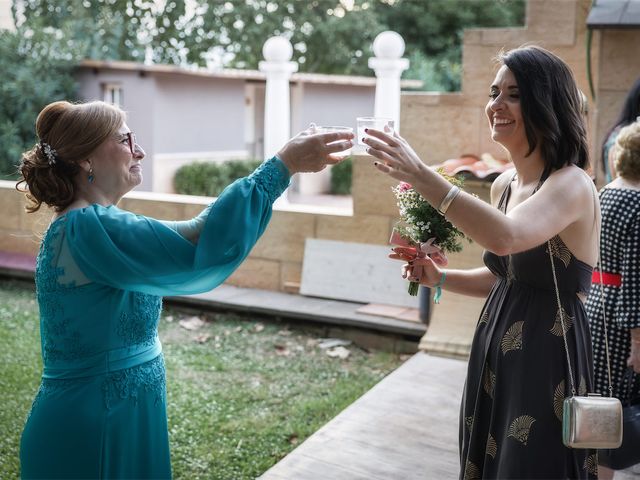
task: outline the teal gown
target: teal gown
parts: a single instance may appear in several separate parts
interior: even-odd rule
[[[165,222],[123,211],[114,206],[104,207],[97,205],[71,211],[54,220],[43,237],[36,269],[36,287],[39,306],[43,368],[42,380],[22,434],[20,456],[22,478],[92,478],[171,478],[171,469],[166,410],[164,361],[157,331],[163,295],[180,295],[209,291],[223,282],[244,260],[268,224],[274,202],[289,185],[289,173],[283,163],[275,157],[264,163],[249,176],[233,183],[194,220],[183,222]]]

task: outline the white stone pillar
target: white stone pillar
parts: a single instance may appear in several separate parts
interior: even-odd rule
[[[12,0],[0,0],[0,30],[6,29],[8,30],[15,31],[15,27],[11,10]]]
[[[390,118],[395,121],[395,130],[399,132],[400,128],[400,79],[402,72],[409,67],[409,59],[401,58],[405,49],[405,42],[399,34],[393,31],[386,31],[377,35],[373,43],[373,49],[375,56],[368,59],[368,66],[374,70],[377,78],[375,98],[374,116]]]
[[[293,50],[291,44],[285,37],[276,36],[268,39],[265,43],[262,50],[265,61],[259,62],[259,69],[266,74],[265,110],[264,131],[264,157],[268,158],[274,155],[278,150],[290,137],[290,96],[289,81],[291,74],[299,69],[297,63],[291,61]]]

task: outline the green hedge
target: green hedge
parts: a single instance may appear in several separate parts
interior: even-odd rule
[[[237,179],[249,175],[262,161],[251,159],[249,160],[236,160],[219,163],[209,162],[196,162],[185,165],[178,169],[174,177],[174,187],[177,193],[190,195],[209,196],[216,197],[230,184]],[[352,172],[352,158],[350,157],[331,168],[330,190],[332,194],[341,195],[347,195],[351,194]]]
[[[197,162],[185,165],[178,169],[174,177],[174,187],[177,193],[191,195],[208,196],[217,197],[224,189],[227,186],[237,179],[248,175],[260,165],[260,160],[251,159],[249,160],[234,160],[220,163],[208,162]]]
[[[331,174],[330,185],[331,193],[337,195],[347,195],[351,194],[352,178],[352,157],[350,157],[331,167]]]

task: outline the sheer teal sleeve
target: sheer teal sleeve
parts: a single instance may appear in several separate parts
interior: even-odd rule
[[[264,231],[271,217],[273,203],[289,185],[289,174],[285,165],[276,157],[264,162],[249,176],[233,183],[199,216],[194,219],[192,227],[199,229],[199,240],[194,244],[169,225],[157,220],[123,211],[114,206],[106,207],[95,205],[69,212],[66,224],[66,237],[73,260],[90,280],[118,288],[159,295],[191,294],[210,290],[223,282],[242,262]]]
[[[197,216],[190,220],[182,221],[171,221],[161,220],[162,223],[175,231],[193,243],[196,243],[202,231],[207,219],[211,208],[213,204],[210,204]]]

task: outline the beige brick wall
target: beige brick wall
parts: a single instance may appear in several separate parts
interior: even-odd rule
[[[44,207],[34,214],[26,215],[24,208],[27,202],[22,193],[16,191],[14,182],[0,181],[0,250],[32,255],[36,255],[39,248],[40,238],[48,226],[52,213]]]
[[[356,179],[354,209],[358,213],[351,215],[324,213],[307,213],[282,209],[274,210],[271,222],[245,262],[228,280],[229,285],[280,291],[295,291],[301,277],[305,239],[314,238],[376,244],[387,244],[392,226],[397,221],[397,209],[390,188],[395,182],[375,170],[372,165],[370,156],[356,158],[354,172]],[[36,255],[39,247],[39,239],[49,223],[53,212],[47,210],[34,214],[27,214],[24,210],[25,202],[23,194],[15,190],[13,182],[0,181],[0,201],[3,207],[0,217],[0,250]],[[121,201],[118,207],[140,214],[160,219],[187,219],[196,215],[210,202],[207,198],[143,192],[132,192]]]
[[[637,51],[640,44],[640,29],[631,29],[629,30],[603,30],[593,39],[592,50],[601,60],[593,67],[597,74],[597,86],[594,142],[596,146],[594,150],[596,163],[598,167],[600,185],[604,183],[602,172],[600,168],[600,146],[606,134],[613,124],[619,114],[629,89],[640,76],[640,56]]]

